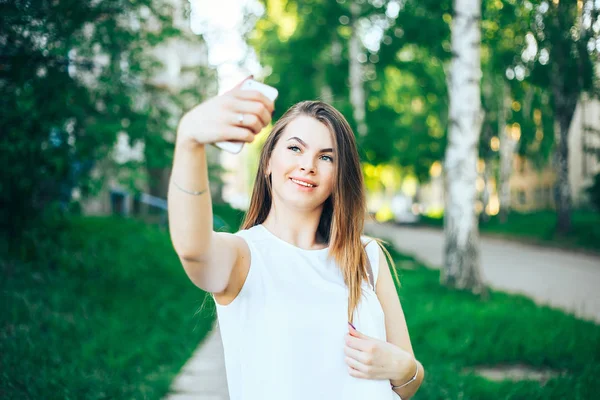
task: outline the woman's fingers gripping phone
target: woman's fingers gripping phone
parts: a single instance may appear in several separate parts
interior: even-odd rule
[[[228,126],[226,134],[227,134],[228,140],[235,141],[250,143],[253,142],[256,135],[252,130],[248,128],[230,125]]]
[[[245,118],[253,116],[257,118],[261,126],[256,133],[260,132],[261,129],[266,126],[271,122],[271,114],[268,110],[263,103],[255,101],[239,101],[236,102],[234,111],[238,113],[243,114]]]
[[[256,102],[263,104],[269,114],[272,114],[274,110],[274,102],[272,101],[262,93],[258,91],[254,90],[239,90],[235,90],[234,94],[237,99]]]
[[[244,112],[236,112],[233,118],[237,121],[233,124],[238,127],[244,128],[251,131],[253,134],[257,134],[261,131],[264,126],[261,121],[259,117],[252,113]]]

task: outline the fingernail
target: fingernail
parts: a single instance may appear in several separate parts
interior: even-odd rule
[[[352,323],[348,322],[348,323],[352,328],[356,330],[356,329]]]

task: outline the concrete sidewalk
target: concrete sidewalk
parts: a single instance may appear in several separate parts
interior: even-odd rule
[[[183,367],[179,374],[173,381],[170,389],[170,393],[164,400],[229,400],[222,343],[220,335],[220,331],[215,320],[212,330]]]
[[[507,292],[526,295],[538,303],[562,309],[579,317],[600,323],[600,257],[569,251],[522,244],[518,242],[486,237],[481,237],[480,248],[482,271],[486,282],[490,287]],[[442,230],[382,224],[368,223],[365,228],[367,234],[393,243],[395,247],[405,253],[434,268],[440,268],[443,263],[444,235]]]

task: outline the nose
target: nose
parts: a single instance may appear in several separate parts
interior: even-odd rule
[[[305,172],[307,172],[313,174],[316,172],[315,164],[313,159],[314,158],[306,156],[308,157],[303,157],[301,161],[300,162],[300,169]]]

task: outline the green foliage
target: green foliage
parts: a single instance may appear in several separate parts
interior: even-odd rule
[[[367,111],[368,135],[358,138],[364,160],[372,164],[391,163],[410,171],[422,181],[427,181],[429,168],[433,162],[441,160],[445,151],[448,105],[446,82],[446,70],[450,55],[450,25],[453,13],[451,1],[422,0],[398,2],[359,2],[362,29],[382,30],[379,44],[364,50],[366,56],[363,64]],[[583,90],[594,90],[590,75],[593,71],[591,61],[598,52],[585,48],[598,36],[587,24],[579,36],[572,33],[577,22],[577,2],[559,2],[566,12],[562,16],[553,2],[519,2],[512,0],[487,0],[482,2],[482,60],[483,80],[482,101],[485,117],[479,155],[489,161],[497,160],[499,153],[490,148],[490,139],[498,135],[501,120],[520,133],[518,152],[539,167],[546,165],[554,145],[555,98],[550,79],[551,66],[555,65],[570,78],[562,82],[562,87],[579,93]],[[318,98],[329,88],[333,96],[332,103],[354,124],[349,98],[348,69],[348,40],[351,32],[350,1],[263,1],[266,10],[251,36],[251,41],[262,63],[270,72],[265,81],[281,89],[276,118],[291,105],[300,100]],[[581,4],[593,24],[597,20],[597,10],[589,0]],[[501,116],[503,85],[508,88],[509,101],[505,114]],[[563,57],[563,49],[570,49],[574,57]]]
[[[34,247],[18,258],[10,257],[3,252],[0,258],[1,287],[5,305],[1,318],[2,334],[0,348],[3,379],[0,388],[5,399],[41,398],[50,399],[161,399],[167,391],[172,380],[210,329],[214,320],[214,303],[189,281],[173,249],[167,232],[136,221],[118,218],[76,218],[51,238],[37,236]],[[202,307],[204,312],[196,313]]]
[[[25,0],[0,4],[0,36],[3,47],[0,72],[0,124],[2,131],[0,150],[1,169],[0,212],[2,230],[18,234],[34,223],[44,208],[54,203],[68,212],[72,187],[80,187],[83,195],[94,194],[102,177],[91,177],[90,172],[100,161],[110,162],[109,156],[119,132],[127,132],[132,146],[139,141],[145,142],[149,167],[163,167],[171,164],[172,146],[164,138],[166,133],[173,132],[173,109],[199,100],[199,95],[182,95],[176,102],[166,89],[154,85],[151,79],[162,66],[152,54],[154,46],[176,36],[181,40],[187,36],[173,26],[174,8],[167,0],[143,0],[132,2],[116,0],[84,1],[35,1]],[[136,161],[119,168],[139,169],[146,166]],[[188,40],[202,40],[189,34]]]
[[[265,78],[265,83],[278,87],[279,93],[274,118],[278,118],[292,105],[303,100],[320,98],[322,86],[328,85],[331,89],[334,97],[333,105],[342,111],[347,118],[351,115],[346,82],[348,69],[346,44],[348,28],[339,22],[339,16],[348,15],[347,6],[336,2],[321,0],[311,2],[291,1],[268,1],[265,14],[257,22],[255,30],[250,34],[250,42],[253,46],[263,65],[268,66],[273,72]],[[338,53],[331,48],[340,45]],[[306,18],[309,14],[316,18]]]
[[[213,211],[214,215],[220,217],[227,225],[232,232],[237,232],[240,228],[243,221],[245,215],[245,211],[235,209],[226,204],[213,204]]]
[[[438,2],[403,2],[404,10],[397,16],[386,14],[389,1],[378,3],[360,3],[361,26],[381,27],[385,30],[383,44],[379,49],[365,50],[366,60],[363,64],[369,134],[357,140],[364,159],[372,164],[389,163],[409,167],[421,178],[425,178],[432,162],[441,158],[444,150],[445,121],[447,112],[446,89],[443,67],[447,54],[442,47],[441,35],[448,36],[448,26],[442,18],[442,10],[448,10],[450,2],[444,2],[441,10]],[[332,98],[325,99],[341,111],[354,128],[355,123],[349,98],[348,74],[348,42],[352,29],[350,2],[317,1],[305,2],[279,0],[266,2],[266,11],[249,38],[262,63],[271,71],[264,81],[279,88],[275,118],[279,117],[289,106],[301,100],[321,98],[330,91]],[[406,46],[418,54],[402,59],[395,57]],[[432,42],[440,45],[430,49]],[[421,29],[424,24],[429,25],[427,30]]]
[[[386,67],[369,86],[369,105],[367,119],[370,134],[362,140],[367,161],[374,163],[392,163],[413,172],[422,182],[429,178],[429,169],[432,163],[442,158],[446,148],[446,131],[448,115],[447,89],[442,61],[434,58],[426,49],[410,46],[406,51],[410,53],[411,60],[397,62],[396,65]]]
[[[561,98],[578,98],[583,91],[594,91],[594,60],[597,60],[598,52],[595,43],[599,33],[591,26],[597,22],[599,7],[592,1],[586,0],[578,2],[536,2],[531,6],[523,9],[522,18],[530,24],[529,28],[537,43],[538,52],[530,59],[523,60],[524,64],[530,69],[529,79],[540,87],[552,88],[556,107],[561,107]],[[561,113],[565,110],[555,108],[555,113]],[[549,54],[547,58],[541,55],[545,51]],[[595,46],[589,47],[593,41]]]

